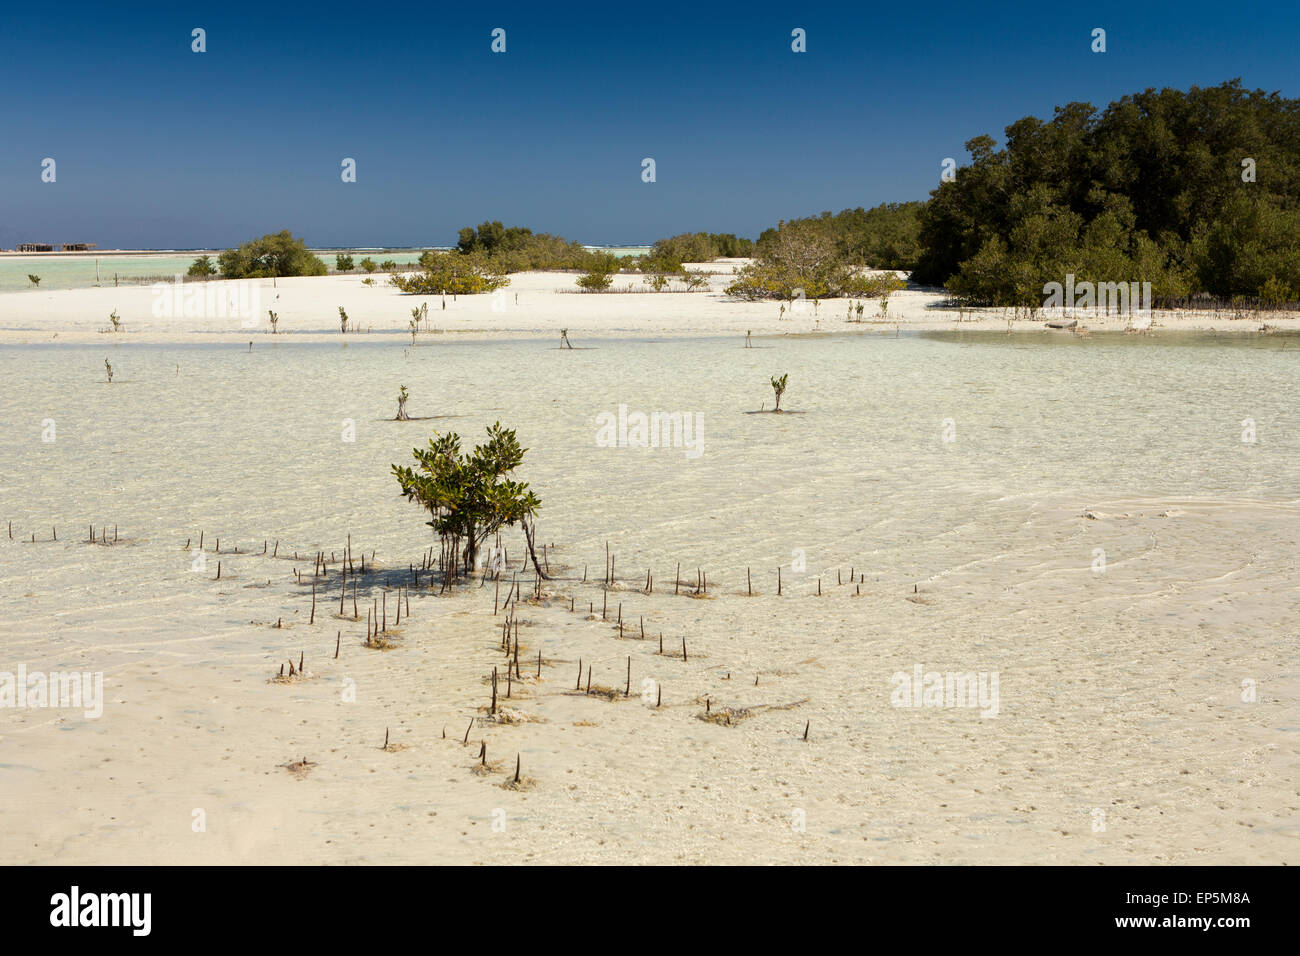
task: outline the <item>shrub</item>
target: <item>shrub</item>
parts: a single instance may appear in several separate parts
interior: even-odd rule
[[[486,293],[508,285],[509,281],[490,258],[479,254],[464,254],[453,252],[425,252],[419,260],[423,271],[406,274],[393,274],[389,280],[391,284],[405,294],[433,295],[446,293],[454,295]]]
[[[541,502],[525,483],[517,482],[511,477],[527,451],[520,447],[514,429],[504,429],[498,422],[487,429],[488,440],[470,453],[462,453],[459,436],[454,433],[430,439],[428,449],[413,449],[416,467],[391,466],[403,494],[429,511],[432,519],[427,523],[441,538],[450,559],[449,573],[473,571],[481,544],[506,526],[521,525],[538,576],[548,577],[537,562],[533,544],[533,524]]]
[[[294,238],[287,229],[275,234],[270,234],[221,253],[218,259],[220,274],[228,279],[326,275],[327,271],[325,263],[309,251],[302,240]]]

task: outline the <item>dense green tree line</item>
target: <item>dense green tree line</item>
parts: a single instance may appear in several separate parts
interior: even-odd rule
[[[478,228],[468,227],[459,230],[456,251],[463,255],[478,255],[491,262],[503,273],[539,270],[586,270],[600,264],[603,253],[588,250],[581,243],[546,233],[535,233],[527,227],[504,227],[500,221],[483,222]]]
[[[972,161],[936,189],[920,214],[920,251],[912,277],[919,282],[941,285],[974,302],[998,305],[1041,305],[1044,282],[1063,281],[1067,273],[1091,282],[1151,282],[1156,304],[1172,304],[1201,293],[1222,298],[1246,296],[1271,304],[1296,298],[1300,287],[1300,101],[1242,88],[1236,80],[1210,88],[1149,90],[1122,98],[1101,111],[1084,102],[1058,107],[1050,122],[1028,116],[1006,127],[1006,147],[998,150],[990,136],[979,136],[965,144]]]
[[[909,270],[914,267],[919,251],[920,212],[925,203],[923,202],[884,203],[867,210],[861,208],[847,209],[835,215],[826,210],[820,216],[791,220],[761,233],[755,247],[757,253],[762,254],[771,250],[777,243],[780,228],[789,225],[823,237],[831,243],[837,257],[848,265],[895,270]]]
[[[752,240],[736,237],[733,233],[722,234],[697,232],[683,234],[656,241],[647,256],[643,257],[649,264],[678,263],[704,263],[720,258],[752,256],[754,244]]]

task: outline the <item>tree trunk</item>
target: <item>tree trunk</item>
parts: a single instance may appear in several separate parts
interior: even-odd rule
[[[544,571],[539,563],[535,552],[533,536],[533,529],[530,523],[526,520],[521,520],[521,524],[523,528],[529,553],[534,567],[537,573],[541,578],[550,580],[550,576]]]
[[[472,573],[476,565],[479,546],[479,541],[475,532],[475,529],[471,526],[468,531],[464,554],[463,569],[468,573]]]

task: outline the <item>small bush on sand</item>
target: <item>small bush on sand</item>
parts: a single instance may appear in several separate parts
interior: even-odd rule
[[[786,388],[788,373],[784,373],[778,378],[774,376],[771,379],[771,385],[774,390],[775,396],[775,412],[781,412],[780,405],[782,396]]]

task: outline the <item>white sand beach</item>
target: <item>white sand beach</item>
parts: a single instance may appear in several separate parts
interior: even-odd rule
[[[883,316],[879,300],[864,300],[863,321],[847,321],[849,301],[841,299],[797,303],[745,302],[724,295],[733,271],[747,260],[724,260],[687,267],[711,274],[707,291],[653,293],[636,274],[617,275],[610,293],[580,293],[570,272],[531,272],[511,275],[509,286],[492,295],[447,297],[445,310],[437,296],[402,296],[377,272],[370,287],[361,274],[320,277],[131,286],[0,293],[0,344],[32,344],[53,341],[103,345],[110,312],[117,310],[123,323],[122,335],[157,343],[225,342],[244,333],[271,334],[266,310],[277,312],[279,334],[330,342],[339,336],[338,307],[345,307],[355,328],[371,335],[409,336],[410,309],[429,304],[428,326],[439,333],[479,339],[554,334],[567,327],[575,340],[583,336],[711,336],[721,334],[789,335],[825,332],[972,331],[1035,331],[1064,336],[1072,333],[1046,330],[1043,319],[996,308],[959,310],[946,305],[946,294],[910,288],[891,295]],[[1277,312],[1234,316],[1230,311],[1154,311],[1154,335],[1166,330],[1253,334],[1265,324],[1283,331],[1300,331],[1300,314]],[[184,315],[186,302],[241,300],[259,304],[251,328],[208,305],[200,315]],[[1129,316],[1088,314],[1078,320],[1091,331],[1123,331],[1133,322]],[[174,303],[171,315],[157,316],[164,302]]]
[[[717,275],[706,292],[640,293],[637,277],[619,276],[612,294],[576,294],[571,274],[525,273],[497,297],[413,298],[351,276],[260,281],[258,325],[212,315],[155,316],[150,286],[0,293],[0,581],[1,671],[102,673],[102,717],[71,708],[0,706],[0,849],[11,863],[1293,863],[1300,859],[1298,764],[1300,451],[1296,339],[1223,314],[1159,314],[1149,334],[1123,335],[1127,319],[1087,320],[1092,336],[1044,331],[1041,321],[939,310],[937,292],[899,291],[880,321],[848,324],[842,299],[797,311],[727,299]],[[536,599],[517,530],[504,537],[524,598],[517,609],[519,678],[509,681],[494,582],[474,578],[444,595],[426,570],[400,598],[435,537],[389,473],[438,430],[474,443],[499,419],[529,450],[519,474],[543,499],[538,528],[552,576]],[[698,415],[698,449],[599,446],[596,417],[626,410]],[[997,675],[996,714],[967,706],[898,706],[894,675],[921,673]],[[341,556],[349,538],[368,568],[339,613]],[[365,647],[366,608],[384,607],[391,650]],[[770,376],[790,377],[781,416],[746,414],[772,404]],[[429,330],[409,334],[410,310],[427,301]],[[392,421],[401,383],[416,421]],[[615,557],[615,585],[601,587],[606,543]],[[277,683],[281,666],[303,660],[304,677]],[[495,667],[504,710],[488,715]],[[1268,325],[1294,332],[1300,318],[1267,316]],[[339,334],[340,305],[356,331]],[[314,555],[335,559],[315,578]],[[561,328],[578,349],[556,349]]]

